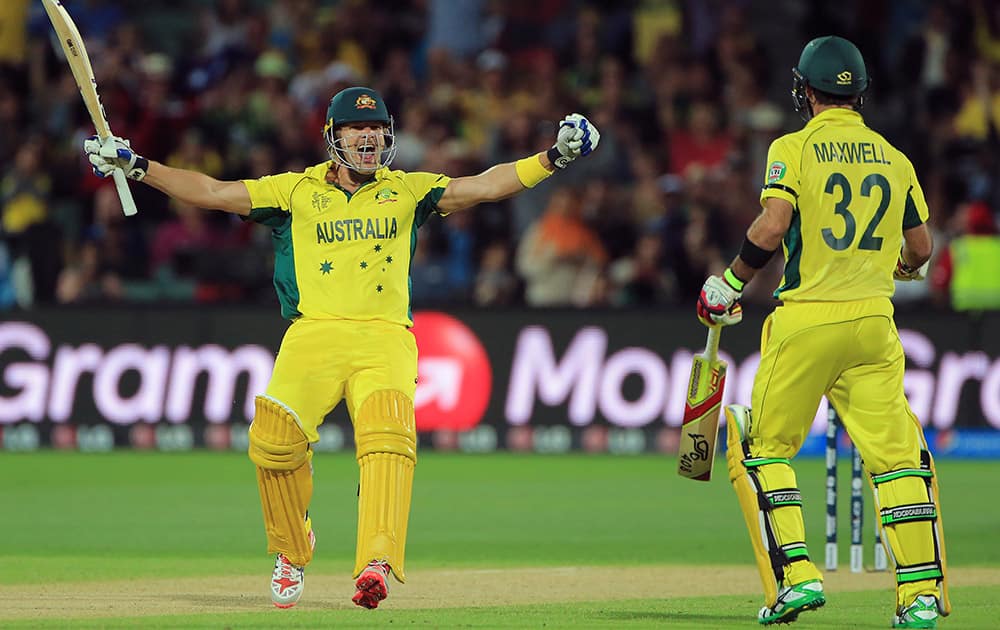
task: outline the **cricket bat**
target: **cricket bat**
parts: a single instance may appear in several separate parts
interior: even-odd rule
[[[716,448],[722,399],[725,382],[727,363],[718,359],[718,350],[722,325],[709,327],[705,352],[694,355],[688,388],[678,453],[678,474],[683,477],[703,481],[710,481]]]
[[[96,88],[96,82],[90,61],[82,38],[73,20],[59,0],[42,0],[43,5],[57,35],[99,139],[104,140],[112,135],[105,112]],[[113,171],[113,177],[125,216],[132,216],[138,212],[129,188],[125,174],[120,168]]]

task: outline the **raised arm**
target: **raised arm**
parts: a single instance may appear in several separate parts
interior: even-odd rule
[[[107,177],[117,168],[122,168],[129,178],[149,185],[176,199],[201,208],[221,210],[241,215],[249,215],[251,208],[251,200],[245,184],[240,181],[221,181],[198,172],[170,167],[158,162],[144,158],[132,150],[127,140],[111,136],[102,143],[95,137],[85,140],[84,147],[94,171],[98,176]]]
[[[559,128],[555,145],[547,151],[529,156],[515,162],[499,164],[475,176],[455,178],[448,185],[437,206],[444,213],[459,211],[481,203],[500,200],[513,196],[536,185],[551,175],[555,170],[564,168],[578,157],[589,155],[599,145],[600,133],[586,118],[579,114],[573,114],[563,119]]]

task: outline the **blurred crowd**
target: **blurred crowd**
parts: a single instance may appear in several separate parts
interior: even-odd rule
[[[958,309],[949,286],[963,278],[961,240],[970,236],[997,244],[998,134],[1000,127],[1000,2],[852,0],[821,2],[734,0],[144,0],[63,0],[84,36],[112,128],[144,156],[228,180],[299,170],[328,158],[321,132],[329,97],[346,86],[367,85],[381,91],[396,122],[397,155],[393,168],[468,175],[551,146],[559,119],[574,110],[589,116],[602,131],[601,149],[551,180],[512,199],[432,221],[422,228],[412,268],[415,303],[594,307],[692,305],[706,274],[719,273],[737,251],[746,228],[756,215],[768,143],[802,124],[790,106],[791,70],[804,43],[817,35],[838,34],[854,40],[864,53],[873,79],[864,113],[868,122],[912,158],[927,195],[938,252],[929,269],[930,282],[901,284],[897,303]],[[172,201],[141,183],[131,185],[141,213],[126,220],[112,184],[93,177],[80,146],[94,130],[39,2],[1,0],[0,25],[0,308],[56,303],[182,301],[272,303],[270,238],[267,228]],[[777,256],[746,297],[766,303],[781,277]]]

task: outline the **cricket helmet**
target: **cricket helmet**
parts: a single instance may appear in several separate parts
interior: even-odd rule
[[[376,90],[365,87],[350,87],[339,92],[333,96],[328,106],[324,134],[330,155],[335,160],[348,168],[362,172],[373,172],[375,168],[362,168],[352,159],[337,132],[340,127],[346,124],[366,122],[379,123],[383,125],[381,150],[377,168],[388,166],[395,156],[396,148],[394,141],[394,124],[383,99]]]
[[[797,66],[792,69],[793,75],[792,97],[795,110],[808,119],[811,114],[805,88],[809,86],[818,91],[838,97],[857,97],[855,108],[860,109],[863,103],[864,92],[868,89],[870,81],[864,60],[858,48],[848,40],[835,36],[826,36],[814,39],[805,46],[800,56]]]

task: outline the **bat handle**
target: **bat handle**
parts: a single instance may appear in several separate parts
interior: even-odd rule
[[[113,177],[123,210],[124,216],[132,216],[137,214],[137,208],[127,182],[127,179],[123,170],[116,168],[113,172]]]
[[[709,360],[713,361],[717,358],[720,341],[721,331],[723,327],[719,324],[714,326],[710,326],[707,339],[705,351],[705,355]]]

